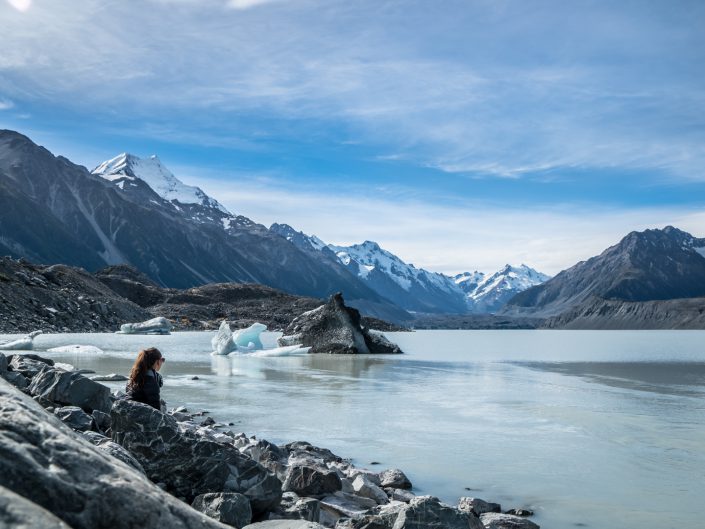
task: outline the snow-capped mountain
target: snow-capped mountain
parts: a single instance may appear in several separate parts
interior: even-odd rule
[[[316,253],[329,262],[334,258],[378,293],[407,310],[418,312],[462,313],[467,312],[489,313],[497,311],[518,292],[547,280],[547,276],[524,265],[517,267],[507,266],[490,276],[478,271],[460,274],[452,278],[446,275],[427,271],[406,263],[402,259],[371,241],[349,246],[339,246],[326,243],[317,237],[308,235],[284,224],[274,224],[270,229],[303,249]]]
[[[368,304],[364,313],[397,321],[408,319],[408,314],[380,296],[341,266],[342,274],[246,217],[232,214],[201,190],[181,182],[156,158],[141,159],[125,154],[99,165],[93,173],[37,145],[24,135],[8,130],[0,130],[0,254],[48,264],[63,263],[95,271],[107,265],[130,264],[146,274],[160,286],[184,288],[210,283],[229,282],[259,283],[296,294],[322,298],[341,290],[351,304]]]
[[[378,294],[406,310],[417,312],[444,313],[466,313],[466,306],[463,293],[458,289],[452,279],[444,275],[423,270],[406,263],[395,255],[381,248],[377,243],[370,241],[350,246],[339,246],[327,244],[315,236],[311,236],[299,231],[286,224],[273,224],[270,229],[306,251],[316,254],[329,265],[333,262],[338,266],[342,265],[348,271],[362,281]]]
[[[197,204],[209,208],[217,209],[230,217],[231,213],[214,199],[208,196],[198,187],[186,185],[177,178],[164,166],[156,155],[144,159],[128,153],[122,153],[117,156],[98,165],[92,173],[112,182],[121,189],[125,190],[125,186],[135,186],[135,180],[141,180],[163,199],[168,202],[182,205]]]
[[[538,285],[548,280],[550,276],[541,273],[523,264],[517,267],[507,264],[502,269],[491,275],[485,275],[480,272],[464,273],[454,277],[455,283],[466,294],[469,311],[479,313],[493,313],[499,310],[515,295],[533,286]]]

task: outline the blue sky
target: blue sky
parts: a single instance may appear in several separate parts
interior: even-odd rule
[[[18,130],[52,150],[90,168],[124,150],[143,156],[155,154],[185,182],[199,185],[233,211],[262,223],[285,222],[332,243],[347,244],[371,238],[413,264],[438,271],[493,270],[508,262],[525,263],[551,274],[602,251],[629,231],[673,224],[705,237],[705,16],[705,2],[495,1],[122,0],[106,1],[0,0],[0,127]]]

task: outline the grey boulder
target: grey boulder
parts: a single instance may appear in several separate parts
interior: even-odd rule
[[[239,529],[251,523],[252,518],[252,512],[249,500],[246,496],[238,493],[208,493],[197,496],[191,504],[193,508],[222,523]]]
[[[13,371],[18,372],[28,378],[31,378],[48,366],[50,367],[54,365],[54,360],[43,358],[35,354],[14,354],[9,359],[9,368]]]
[[[479,516],[485,529],[540,529],[540,526],[529,520],[521,517],[507,514],[495,513],[486,513]]]
[[[84,432],[92,429],[94,422],[92,416],[84,412],[80,407],[74,406],[65,406],[54,409],[54,414],[67,425],[72,429]]]
[[[465,513],[442,503],[436,498],[428,496],[423,496],[414,499],[400,510],[392,529],[483,529],[483,526],[478,518],[472,513]]]
[[[83,434],[85,439],[86,439],[100,450],[130,466],[142,474],[145,474],[144,470],[141,465],[127,450],[104,435],[92,431],[88,431]]]
[[[112,404],[109,388],[103,385],[93,381],[78,373],[59,370],[48,368],[37,374],[32,380],[28,388],[30,395],[37,396],[40,403],[53,403],[78,406],[89,413],[96,409],[109,414]]]
[[[491,503],[479,498],[467,497],[461,497],[458,504],[458,509],[464,512],[471,512],[478,516],[485,513],[497,513],[501,512],[501,505],[496,503]]]
[[[283,486],[283,490],[293,492],[301,496],[321,496],[341,490],[342,486],[340,478],[335,471],[328,471],[304,465],[293,465],[288,468]]]
[[[277,506],[281,498],[281,482],[258,463],[240,453],[234,446],[220,443],[190,431],[183,431],[173,417],[144,404],[126,400],[117,400],[111,411],[111,427],[113,440],[130,451],[142,465],[147,475],[152,481],[165,484],[169,492],[190,502],[200,494],[219,492],[236,492],[248,496],[254,516],[261,514]]]
[[[412,488],[412,484],[404,472],[399,469],[388,469],[379,473],[380,486],[408,490]]]
[[[53,514],[74,529],[128,529],[154,527],[168,527],[172,529],[226,529],[223,525],[204,516],[165,492],[130,467],[100,451],[31,399],[0,379],[0,486],[9,489]],[[30,527],[44,527],[38,523]]]
[[[29,386],[29,380],[25,376],[18,372],[10,371],[6,371],[4,372],[0,372],[0,377],[1,377],[14,386],[21,390],[23,390]]]

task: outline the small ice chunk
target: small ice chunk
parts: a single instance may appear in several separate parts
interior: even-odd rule
[[[158,317],[139,323],[129,323],[121,325],[120,331],[116,332],[119,334],[170,334],[170,332],[173,327],[170,321],[163,317]]]
[[[260,323],[253,323],[250,327],[236,331],[233,335],[233,341],[238,348],[243,348],[249,351],[254,350],[259,350],[263,349],[263,345],[260,339],[260,334],[267,330],[267,326]]]
[[[211,341],[214,353],[218,355],[227,355],[231,352],[237,349],[237,348],[233,340],[233,334],[227,321],[222,321],[218,331]]]
[[[20,338],[2,343],[0,343],[0,350],[33,350],[33,340],[37,335],[42,334],[43,331],[39,330],[31,333]]]

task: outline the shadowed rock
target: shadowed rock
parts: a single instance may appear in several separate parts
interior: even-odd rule
[[[129,450],[142,465],[149,478],[156,482],[164,483],[169,492],[190,502],[199,494],[222,492],[235,492],[243,494],[250,500],[253,514],[260,514],[277,506],[282,495],[281,482],[258,463],[243,455],[233,446],[226,445],[188,431],[182,431],[174,418],[144,404],[125,400],[118,400],[111,410],[111,424],[113,440]]]
[[[252,518],[252,513],[249,500],[246,496],[238,493],[210,493],[197,496],[192,503],[192,507],[212,518],[226,524],[239,529],[249,524]]]
[[[91,380],[79,373],[50,369],[46,369],[34,376],[28,388],[30,394],[38,397],[40,402],[54,403],[77,406],[90,413],[96,409],[106,413],[110,411],[112,404],[108,387]]]
[[[310,353],[347,354],[398,354],[402,352],[399,347],[393,344],[380,334],[371,332],[361,326],[361,320],[360,313],[355,309],[345,306],[342,294],[338,293],[332,296],[327,303],[296,318],[286,329],[283,336],[279,339],[279,346],[285,346],[295,343],[311,347]]]
[[[13,492],[3,487],[0,487],[0,527],[4,528],[21,529],[72,529],[66,524],[51,513],[40,506]]]

